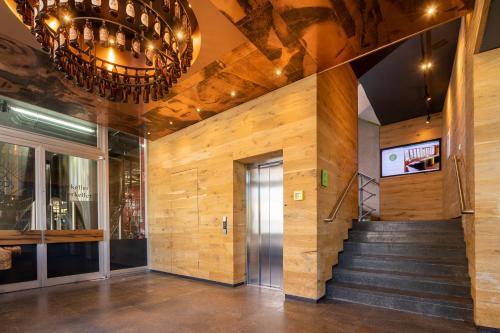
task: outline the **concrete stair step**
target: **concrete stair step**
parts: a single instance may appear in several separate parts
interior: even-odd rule
[[[460,297],[470,297],[470,283],[467,278],[453,277],[440,277],[417,274],[389,272],[376,270],[343,268],[336,266],[333,271],[333,281],[358,285],[370,286],[384,288],[388,288],[432,294],[453,296]]]
[[[386,288],[369,287],[330,281],[327,286],[327,299],[368,305],[390,309],[445,318],[471,322],[473,317],[472,302],[470,298],[443,296],[418,292],[404,291]]]
[[[418,232],[412,231],[380,231],[358,230],[351,230],[349,233],[349,241],[380,243],[414,243],[442,245],[450,245],[465,246],[461,231],[422,231]]]
[[[459,232],[462,231],[462,224],[460,219],[453,219],[451,220],[427,221],[377,221],[355,222],[353,224],[353,230],[382,231],[455,231]]]
[[[430,276],[447,276],[468,278],[468,271],[467,262],[464,260],[451,261],[435,259],[436,260],[423,260],[418,258],[395,256],[386,256],[366,255],[362,256],[349,254],[344,252],[340,254],[338,267],[342,268],[361,269],[372,269],[389,272],[426,274]]]
[[[423,258],[433,259],[440,258],[461,259],[465,258],[465,244],[430,245],[415,243],[385,243],[379,242],[375,243],[367,242],[360,242],[348,240],[344,242],[344,252],[346,253],[360,255],[393,255],[395,254],[406,257]]]

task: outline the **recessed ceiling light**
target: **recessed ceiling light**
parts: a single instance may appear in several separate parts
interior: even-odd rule
[[[151,133],[152,132],[147,132],[147,135],[150,135]]]
[[[171,121],[168,123],[171,125],[173,125],[173,122]]]
[[[282,75],[282,71],[279,69],[277,69],[275,73],[276,73],[277,76],[281,76]]]
[[[196,109],[197,112],[201,112],[201,109],[199,108]]]
[[[421,69],[424,71],[431,69],[433,65],[432,62],[425,62],[427,63],[423,63],[421,66]]]
[[[232,97],[235,97],[236,96],[236,92],[234,91],[232,91],[231,94]]]
[[[428,7],[426,11],[427,15],[431,16],[435,14],[437,11],[437,10],[436,6],[432,5]]]

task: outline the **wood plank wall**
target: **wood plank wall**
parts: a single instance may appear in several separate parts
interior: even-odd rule
[[[318,170],[327,170],[329,174],[329,183],[328,187],[322,187],[318,176],[318,261],[319,265],[318,294],[322,296],[325,292],[325,281],[332,278],[332,266],[338,262],[338,253],[343,250],[343,241],[348,237],[348,229],[352,226],[352,221],[357,215],[358,202],[357,189],[357,183],[353,186],[342,207],[336,220],[332,223],[325,223],[324,218],[328,217],[334,205],[354,174],[358,169],[358,105],[357,86],[358,82],[350,66],[347,65],[319,74],[318,83]]]
[[[474,137],[475,205],[474,229],[475,245],[475,321],[477,325],[495,328],[500,328],[500,177],[500,54],[500,49],[474,55]]]
[[[249,157],[264,155],[273,152],[281,152],[284,160],[284,197],[285,201],[284,260],[284,289],[287,294],[317,299],[317,160],[316,135],[317,75],[305,79],[149,144],[148,177],[149,220],[151,247],[151,266],[156,270],[181,274],[225,283],[234,284],[245,281],[245,229],[244,198],[240,194],[243,185],[244,165]],[[305,190],[305,200],[301,202],[292,200],[294,190]],[[222,228],[222,216],[229,216],[229,235],[224,235]],[[182,231],[189,234],[182,244],[175,241]],[[171,257],[185,259],[192,263],[187,268]],[[196,175],[189,170],[198,170]]]
[[[245,165],[270,157],[283,156],[284,167],[284,293],[316,300],[324,295],[326,279],[331,277],[331,268],[341,247],[351,221],[355,216],[356,198],[353,192],[336,225],[325,226],[323,221],[349,178],[357,168],[357,81],[349,65],[325,73],[312,76],[149,144],[148,181],[149,219],[152,269],[236,285],[246,280],[245,232],[246,228],[245,199]],[[330,171],[330,187],[319,190],[319,166]],[[293,201],[294,190],[304,190],[305,201]],[[229,232],[225,235],[222,229],[222,216],[228,216]]]
[[[428,173],[382,178],[380,181],[380,214],[382,220],[434,220],[443,218],[442,199],[443,194],[442,175],[442,171]],[[386,148],[434,139],[441,138],[442,134],[442,114],[433,114],[431,124],[426,124],[426,117],[421,117],[397,123],[380,127],[380,149]]]
[[[476,325],[489,327],[500,328],[500,313],[498,285],[500,284],[500,274],[498,251],[499,228],[493,224],[495,210],[488,198],[494,196],[498,189],[492,190],[490,181],[495,178],[491,172],[498,160],[498,152],[488,145],[483,134],[498,132],[498,118],[487,109],[496,106],[498,111],[498,95],[492,88],[498,92],[498,76],[500,72],[494,53],[475,55],[481,42],[483,28],[487,18],[490,0],[476,0],[474,13],[463,18],[458,44],[454,70],[452,75],[443,113],[443,138],[450,134],[450,148],[451,156],[455,155],[459,157],[467,208],[475,209],[476,215],[463,215],[463,223],[471,283],[471,291],[474,302],[474,316]],[[443,194],[443,212],[448,219],[461,215],[454,166],[451,160],[444,159],[443,168],[443,186],[446,190]],[[443,151],[447,151],[447,140],[444,140]]]

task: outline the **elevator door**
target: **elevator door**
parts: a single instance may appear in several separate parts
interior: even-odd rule
[[[247,175],[247,268],[247,283],[276,288],[282,288],[283,272],[283,165],[281,161],[250,166]]]

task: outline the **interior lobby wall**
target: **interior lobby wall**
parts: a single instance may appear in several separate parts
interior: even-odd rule
[[[382,178],[380,179],[380,216],[382,220],[434,220],[443,218],[442,199],[443,192],[442,171]],[[380,129],[380,147],[381,149],[441,138],[442,136],[442,113],[437,114],[433,114],[430,124],[426,124],[426,116],[412,119],[405,121],[383,126]]]
[[[317,298],[317,142],[316,138],[317,75],[307,78],[156,141],[150,143],[148,164],[149,178],[149,216],[152,269],[231,284],[245,282],[244,260],[245,232],[241,192],[242,184],[235,181],[242,172],[241,165],[248,157],[259,156],[278,151],[282,152],[284,164],[284,287],[285,293],[310,298]],[[293,201],[293,190],[304,190],[305,201]],[[229,231],[227,235],[222,232],[222,216],[228,216]]]
[[[499,176],[500,168],[500,98],[499,90],[500,84],[500,48],[474,55],[474,140],[474,181],[475,185],[474,196],[475,207],[474,228],[475,289],[474,293],[475,309],[475,323],[480,326],[500,328],[500,187]]]
[[[244,165],[261,156],[281,154],[284,162],[284,292],[289,295],[317,299],[324,295],[326,279],[331,277],[331,267],[337,252],[347,234],[347,229],[356,214],[356,191],[349,199],[335,225],[325,226],[323,221],[335,203],[337,194],[343,189],[357,167],[357,81],[349,65],[318,75],[314,75],[149,144],[148,175],[149,225],[151,249],[151,269],[230,284],[245,282],[245,228]],[[328,169],[331,177],[329,187],[320,189],[320,168]],[[293,201],[293,191],[304,190],[304,201]],[[222,229],[222,216],[228,216],[229,232],[225,235]]]
[[[337,217],[332,223],[325,223],[324,219],[327,218],[338,199],[358,169],[358,81],[350,65],[345,65],[318,75],[318,198],[318,298],[325,294],[326,281],[332,278],[332,266],[338,263],[338,255],[343,249],[343,242],[348,236],[348,230],[352,225],[353,218],[357,217],[358,203],[357,178],[342,205]],[[321,186],[321,170],[328,171],[329,180],[327,186]]]
[[[372,123],[362,119],[358,119],[358,150],[359,172],[375,179],[379,182],[380,180],[380,125]],[[367,190],[376,195],[366,201],[366,205],[371,208],[376,209],[371,215],[375,217],[380,217],[380,189],[378,185],[374,184],[367,185]]]

